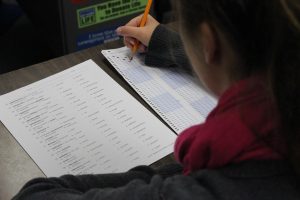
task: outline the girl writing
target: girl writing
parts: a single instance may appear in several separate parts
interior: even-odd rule
[[[142,166],[133,169],[128,172],[120,174],[72,176],[68,175],[59,178],[35,179],[26,184],[15,199],[202,199],[300,199],[298,173],[300,169],[300,134],[298,122],[300,99],[299,67],[300,63],[300,1],[295,0],[176,0],[175,5],[179,18],[179,34],[166,28],[149,15],[146,27],[138,28],[140,17],[135,18],[125,26],[118,28],[117,32],[124,37],[125,44],[130,48],[134,45],[134,38],[143,44],[139,50],[146,53],[145,64],[163,67],[177,65],[192,67],[195,73],[209,91],[218,98],[218,105],[207,118],[205,123],[189,128],[179,135],[174,148],[174,154],[180,165],[169,165],[156,170]]]

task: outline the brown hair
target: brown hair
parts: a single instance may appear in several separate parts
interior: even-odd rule
[[[268,74],[269,81],[270,95],[274,100],[280,120],[280,126],[279,131],[283,136],[288,147],[288,158],[294,166],[297,171],[300,171],[300,106],[300,27],[300,0],[195,0],[174,0],[178,12],[181,29],[188,38],[193,38],[196,28],[204,21],[218,28],[225,36],[244,63],[242,70],[249,76],[258,71],[262,71]]]

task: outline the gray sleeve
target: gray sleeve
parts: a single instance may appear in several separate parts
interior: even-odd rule
[[[54,200],[66,200],[64,199],[73,200],[127,200],[151,200],[176,199],[180,200],[185,199],[196,199],[200,197],[203,200],[213,200],[212,195],[206,189],[199,185],[195,179],[190,177],[179,175],[168,176],[165,178],[160,175],[152,175],[151,169],[149,172],[141,172],[133,171],[121,174],[95,175],[72,176],[72,175],[63,176],[59,178],[43,178],[35,179],[26,184],[14,198],[14,200]]]
[[[119,188],[127,184],[132,181],[148,183],[156,172],[152,168],[144,166],[139,166],[127,172],[123,173],[110,174],[92,175],[81,175],[77,176],[69,175],[65,175],[58,178],[55,177],[51,178],[37,178],[32,180],[28,182],[14,198],[15,200],[24,199],[29,199],[34,200],[41,199],[45,200],[50,199],[93,199],[92,196],[105,191],[110,191],[114,188]]]
[[[168,67],[176,65],[176,66],[180,66],[187,69],[191,69],[191,65],[185,52],[183,44],[181,39],[178,33],[169,29],[163,25],[159,25],[154,31],[148,46],[148,51],[145,58],[145,63],[150,66],[164,67]]]
[[[191,199],[214,200],[214,195],[204,187],[198,184],[196,180],[190,177],[182,176],[183,175],[163,179],[160,175],[156,175],[148,182],[141,179],[135,179],[120,187],[107,187],[101,188],[93,187],[86,191],[79,189],[74,184],[72,187],[69,185],[70,179],[76,179],[76,177],[62,177],[58,179],[37,179],[28,184],[25,189],[14,198],[14,200],[67,200],[121,200],[162,200],[167,199],[174,200]],[[86,184],[82,178],[83,183],[80,184]],[[75,180],[71,180],[72,183]]]

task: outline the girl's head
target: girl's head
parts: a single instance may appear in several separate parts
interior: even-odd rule
[[[300,0],[264,0],[175,0],[176,7],[179,12],[180,30],[187,52],[197,74],[214,93],[218,95],[223,91],[232,83],[240,79],[251,76],[258,73],[263,73],[267,79],[270,95],[273,99],[280,117],[281,123],[281,127],[279,131],[283,134],[289,147],[290,159],[300,170],[300,131],[298,123],[300,123],[300,71]]]

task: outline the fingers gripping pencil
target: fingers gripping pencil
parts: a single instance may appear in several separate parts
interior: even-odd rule
[[[145,9],[143,16],[139,25],[139,27],[144,27],[147,21],[148,14],[149,14],[152,3],[152,0],[148,0],[148,2]],[[140,43],[138,40],[135,40],[135,43],[131,51],[131,55],[130,60],[131,61],[136,53],[139,47]]]

